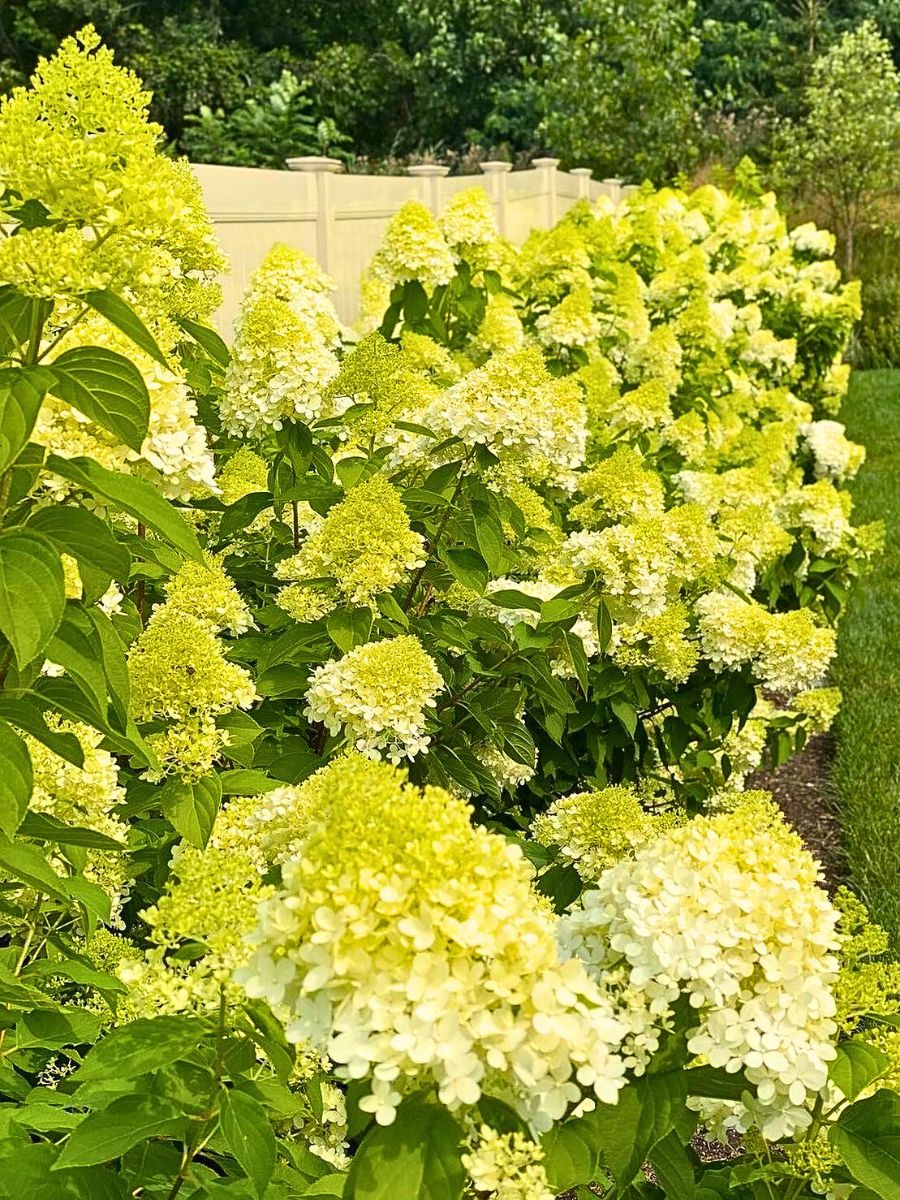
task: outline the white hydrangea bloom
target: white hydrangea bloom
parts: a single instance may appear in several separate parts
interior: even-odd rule
[[[697,819],[667,832],[603,874],[578,908],[559,922],[562,952],[579,954],[610,993],[620,993],[630,1027],[630,1060],[641,1071],[656,1047],[660,1028],[678,997],[686,995],[698,1019],[687,1040],[689,1051],[711,1065],[735,1072],[743,1069],[757,1096],[733,1107],[730,1123],[741,1130],[756,1125],[770,1140],[788,1136],[810,1125],[812,1101],[828,1081],[828,1062],[835,1057],[836,1009],[832,988],[837,976],[837,913],[818,884],[818,866],[772,804],[757,797],[733,811]]]
[[[854,477],[865,460],[865,447],[850,441],[845,435],[845,426],[839,422],[831,420],[820,420],[803,425],[800,432],[812,452],[815,462],[815,474],[817,479],[828,479],[841,482]]]
[[[427,752],[430,739],[425,733],[428,712],[436,706],[436,696],[443,686],[443,681],[435,663],[415,637],[407,635],[355,647],[341,659],[321,664],[312,673],[304,713],[310,721],[322,721],[333,735],[343,728],[358,752],[373,758],[386,757],[395,762]]]

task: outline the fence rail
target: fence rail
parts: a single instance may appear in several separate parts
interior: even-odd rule
[[[481,176],[447,176],[448,168],[429,164],[410,167],[406,177],[339,174],[340,164],[329,158],[309,157],[288,160],[291,171],[194,164],[216,232],[231,263],[231,272],[223,281],[223,304],[216,317],[223,333],[229,334],[248,279],[273,243],[280,240],[312,254],[337,283],[335,303],[341,319],[351,323],[357,315],[359,277],[377,249],[389,218],[409,199],[418,199],[437,214],[454,193],[474,185],[484,186],[492,201],[500,231],[514,242],[521,242],[533,227],[550,228],[578,199],[607,195],[616,200],[631,190],[617,179],[593,180],[587,167],[560,172],[556,158],[535,159],[532,168],[513,172],[505,162],[483,162]]]

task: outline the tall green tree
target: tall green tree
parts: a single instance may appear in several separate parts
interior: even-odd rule
[[[844,270],[853,273],[856,235],[862,226],[878,224],[883,200],[900,186],[900,74],[892,61],[890,45],[872,22],[864,22],[857,30],[847,33],[814,63],[809,84],[804,91],[805,116],[784,125],[779,140],[781,175],[794,194],[814,201],[824,209],[840,243]]]

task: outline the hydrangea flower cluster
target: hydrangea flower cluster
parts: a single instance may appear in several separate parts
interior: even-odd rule
[[[138,722],[166,722],[164,731],[150,734],[148,742],[159,760],[159,769],[150,767],[149,778],[175,773],[192,780],[207,774],[226,741],[227,734],[216,726],[216,716],[252,705],[258,696],[248,671],[226,659],[225,647],[216,634],[229,626],[236,631],[249,626],[248,610],[215,559],[201,565],[186,564],[169,584],[173,599],[155,609],[142,632],[131,645],[128,655],[133,715]]]
[[[225,426],[235,434],[257,435],[269,427],[280,429],[284,420],[298,419],[309,422],[328,414],[323,405],[323,394],[339,368],[334,352],[339,343],[340,325],[327,293],[329,283],[315,264],[299,251],[277,244],[252,276],[235,329],[235,338],[220,409]]]
[[[536,841],[546,846],[557,845],[565,859],[570,860],[584,881],[596,881],[605,870],[624,858],[632,855],[635,849],[658,835],[663,829],[672,824],[672,817],[654,815],[645,811],[635,790],[626,786],[611,786],[598,791],[575,794],[554,800],[548,809],[533,820],[531,831]]]
[[[828,1064],[834,1056],[837,914],[818,884],[819,867],[770,802],[753,797],[732,811],[692,820],[661,835],[604,873],[579,906],[560,920],[562,952],[580,954],[603,986],[620,994],[628,1015],[630,1059],[640,1071],[657,1045],[661,1026],[679,996],[687,995],[698,1022],[688,1035],[688,1049],[702,1061],[731,1071],[744,1070],[757,1095],[734,1105],[726,1123],[743,1130],[755,1124],[767,1138],[778,1140],[810,1125],[811,1103],[828,1082]]]
[[[332,507],[319,528],[313,531],[296,554],[279,562],[276,572],[278,578],[300,581],[324,578],[334,578],[339,596],[352,605],[369,605],[378,593],[389,590],[404,579],[408,572],[424,565],[424,538],[410,528],[409,519],[397,491],[384,476],[377,475],[351,488],[343,500]]]
[[[483,187],[475,186],[457,192],[444,207],[439,217],[438,226],[450,248],[464,247],[469,250],[475,247],[492,245],[499,237],[491,201]]]
[[[431,213],[419,201],[407,201],[390,221],[383,236],[382,242],[370,268],[374,276],[390,286],[414,279],[419,280],[427,290],[450,282],[456,271],[456,257]],[[467,232],[474,232],[471,224],[467,221]]]
[[[528,478],[569,487],[583,461],[586,437],[585,414],[578,387],[569,379],[552,379],[541,355],[535,347],[518,351],[496,355],[438,396],[422,413],[419,421],[442,436],[458,437],[468,447],[485,446],[502,461],[517,463]]]
[[[311,722],[321,721],[332,735],[343,729],[355,750],[372,758],[386,757],[394,763],[427,752],[430,739],[425,732],[430,709],[436,708],[436,697],[444,684],[436,664],[415,636],[405,635],[354,647],[343,658],[323,664],[313,671],[307,693],[304,713]]]
[[[462,1161],[475,1192],[489,1196],[493,1200],[554,1200],[555,1192],[550,1188],[543,1162],[544,1155],[541,1146],[520,1132],[501,1133],[483,1124],[469,1140]]]
[[[54,732],[75,736],[84,759],[80,767],[63,758],[33,736],[26,736],[33,777],[33,789],[29,805],[31,811],[45,813],[72,826],[85,827],[124,846],[128,831],[120,810],[125,798],[125,789],[120,782],[118,765],[112,754],[101,747],[102,735],[88,726],[51,715],[47,723]],[[109,924],[117,926],[121,925],[120,910],[128,894],[127,863],[117,851],[89,849],[84,869],[86,877],[104,889],[110,898],[112,910]],[[58,867],[61,874],[68,874],[61,859]]]
[[[438,788],[417,789],[390,766],[346,759],[324,768],[318,810],[298,855],[283,865],[281,891],[261,905],[254,958],[237,974],[249,993],[289,1009],[288,1038],[308,1041],[329,1055],[339,1079],[371,1079],[371,1093],[362,1103],[380,1124],[390,1124],[404,1091],[432,1079],[442,1102],[452,1110],[477,1103],[485,1086],[506,1099],[538,1130],[547,1128],[589,1089],[602,1102],[614,1102],[623,1080],[623,1062],[612,1048],[622,1031],[578,959],[560,963],[553,934],[554,918],[530,889],[530,871],[519,850],[503,838],[472,826],[470,808]]]
[[[746,600],[730,592],[715,592],[701,597],[697,602],[702,650],[716,668],[734,668],[750,662],[759,679],[771,689],[789,693],[813,687],[824,675],[835,651],[835,635],[832,629],[819,625],[808,608],[784,613],[771,613],[759,603]]]

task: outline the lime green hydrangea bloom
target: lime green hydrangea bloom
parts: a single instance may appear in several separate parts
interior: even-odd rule
[[[302,581],[323,578],[334,578],[341,595],[352,605],[369,605],[379,592],[388,591],[407,577],[407,573],[424,564],[424,538],[412,530],[399,493],[384,476],[378,475],[349,489],[344,499],[330,509],[321,527],[310,535],[297,553],[279,563],[275,573],[281,579]]]
[[[453,250],[488,245],[499,238],[492,203],[483,187],[473,186],[456,193],[444,207],[437,222],[446,242]]]
[[[611,455],[578,477],[578,490],[586,498],[569,510],[571,519],[586,529],[594,529],[624,521],[645,519],[661,515],[665,507],[665,494],[662,478],[658,473],[647,468],[640,454],[631,447],[622,446]]]
[[[644,811],[634,789],[627,786],[611,786],[598,791],[575,794],[554,800],[546,812],[539,815],[532,823],[531,832],[536,841],[545,846],[557,845],[563,856],[571,861],[584,881],[595,881],[607,869],[671,824],[671,818],[655,816]]]
[[[433,216],[420,202],[412,200],[406,202],[390,220],[377,253],[370,266],[370,271],[379,279],[390,286],[414,279],[419,281],[426,290],[449,283],[456,273],[456,258]]]
[[[216,714],[250,706],[256,699],[256,692],[249,675],[243,668],[227,661],[224,648],[207,621],[164,605],[157,609],[129,650],[128,663],[132,686],[132,709],[137,721],[150,721],[162,719],[188,720],[200,713]]]
[[[202,562],[187,559],[177,573],[165,583],[166,609],[171,613],[179,612],[206,622],[216,632],[227,631],[236,636],[253,627],[253,621],[246,603],[225,571],[221,557],[206,551]]]
[[[0,276],[33,295],[51,298],[105,287],[137,299],[148,317],[187,316],[206,318],[219,301],[215,278],[225,265],[203,206],[199,185],[190,170],[159,153],[162,129],[146,120],[149,97],[134,74],[116,65],[91,25],[64,41],[52,60],[41,59],[28,89],[18,87],[0,103],[0,182],[9,194],[40,202],[47,210],[50,224],[20,231],[0,241]]]
[[[518,848],[499,836],[472,826],[469,806],[438,788],[417,789],[391,766],[350,759],[323,769],[316,815],[296,857],[283,864],[281,892],[261,906],[254,959],[237,974],[249,993],[289,1011],[288,1039],[308,1041],[329,1055],[339,1079],[371,1079],[361,1106],[381,1124],[392,1122],[404,1089],[434,1082],[441,1102],[452,1110],[476,1104],[484,1089],[512,1104],[536,1131],[548,1128],[589,1088],[600,1101],[613,1102],[623,1081],[623,1065],[613,1046],[622,1031],[579,962],[560,962],[553,934],[556,918],[531,889],[531,871]]]

